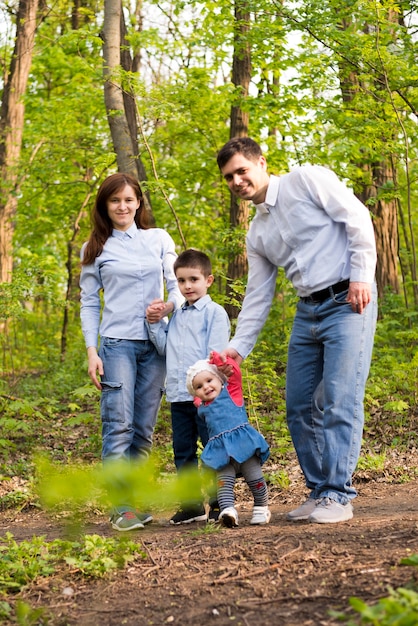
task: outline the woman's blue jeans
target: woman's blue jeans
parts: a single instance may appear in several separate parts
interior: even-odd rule
[[[158,354],[150,340],[127,340],[102,337],[99,352],[104,368],[104,374],[101,378],[102,457],[104,461],[120,459],[132,460],[136,458],[147,457],[151,448],[154,429],[165,382],[165,357]]]
[[[311,490],[311,498],[328,497],[344,505],[356,496],[356,491],[352,486],[352,478],[360,453],[364,421],[363,402],[366,382],[370,366],[377,315],[377,296],[374,284],[372,300],[361,315],[353,312],[350,304],[345,301],[347,290],[321,303],[312,303],[301,299],[298,303],[288,350],[286,393],[287,419],[290,432],[307,487]]]

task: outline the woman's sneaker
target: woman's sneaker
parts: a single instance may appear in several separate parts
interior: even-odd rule
[[[252,518],[250,524],[258,525],[269,524],[271,517],[271,513],[267,506],[254,506],[253,509]]]
[[[237,510],[233,507],[227,507],[220,512],[219,518],[219,522],[225,526],[229,528],[238,526],[238,514]]]
[[[137,515],[134,510],[123,507],[122,509],[115,508],[112,512],[109,520],[113,529],[123,532],[133,530],[144,529],[144,524]]]

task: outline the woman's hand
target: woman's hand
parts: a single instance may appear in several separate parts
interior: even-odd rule
[[[149,323],[156,323],[158,322],[172,312],[174,308],[173,302],[167,302],[167,303],[160,299],[154,299],[151,303],[146,310],[146,318]]]
[[[102,388],[101,384],[98,378],[98,375],[101,376],[104,374],[103,364],[102,359],[98,356],[97,351],[95,347],[92,346],[87,349],[88,359],[88,374],[93,383],[98,390],[101,390]]]

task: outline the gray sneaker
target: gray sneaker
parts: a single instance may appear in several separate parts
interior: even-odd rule
[[[353,516],[353,508],[350,502],[344,505],[324,496],[318,503],[311,515],[309,516],[308,521],[314,523],[336,523],[350,520]]]
[[[298,521],[303,521],[308,520],[309,516],[313,513],[317,505],[321,500],[310,497],[300,506],[296,509],[288,513],[286,517],[287,520],[295,522]]]

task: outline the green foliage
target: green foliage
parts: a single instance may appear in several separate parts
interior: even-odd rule
[[[90,505],[92,502],[101,507],[115,506],[122,501],[133,502],[141,509],[158,508],[163,511],[172,508],[179,502],[199,500],[202,490],[207,491],[212,487],[213,476],[211,472],[205,473],[194,467],[169,476],[162,473],[158,455],[152,455],[148,460],[135,464],[121,460],[109,462],[104,464],[64,466],[51,462],[45,457],[36,458],[37,476],[37,492],[44,507],[55,510],[59,509],[72,510],[76,513],[83,507]]]
[[[358,598],[350,598],[350,604],[354,610],[360,616],[358,620],[352,620],[343,615],[345,614],[333,613],[333,615],[348,624],[348,626],[354,626],[362,624],[370,624],[374,626],[415,626],[418,622],[418,593],[412,589],[398,588],[397,590],[389,589],[389,595],[372,606],[368,605]]]
[[[90,578],[102,577],[115,569],[122,568],[130,561],[138,557],[144,558],[145,554],[139,550],[138,546],[135,542],[124,539],[106,538],[96,535],[84,535],[80,541],[65,541],[58,539],[51,542],[46,542],[44,536],[35,536],[30,540],[25,540],[18,543],[10,532],[1,538],[0,551],[0,594],[15,593],[37,578],[50,576],[56,571],[57,567],[64,563],[68,565],[72,573],[78,573]]]

